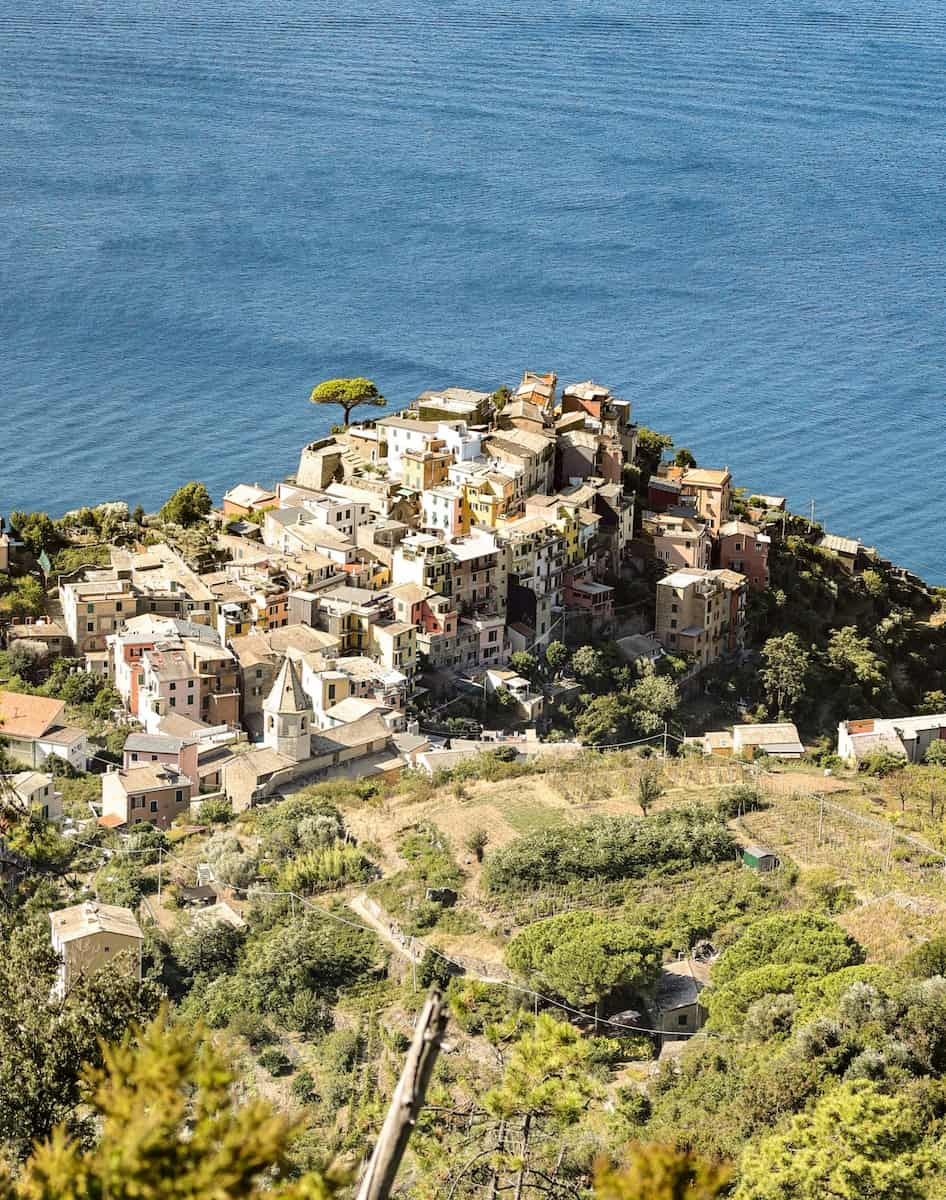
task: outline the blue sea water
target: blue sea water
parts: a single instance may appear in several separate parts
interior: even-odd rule
[[[183,480],[202,477],[217,495],[236,480],[267,482],[293,468],[300,445],[332,421],[306,403],[312,385],[328,375],[368,374],[398,407],[428,386],[513,384],[524,367],[556,370],[564,382],[592,376],[632,400],[637,420],[670,431],[706,465],[728,464],[741,484],[810,501],[833,531],[856,535],[937,582],[946,582],[943,468],[946,385],[946,10],[935,0],[821,2],[537,0],[528,5],[450,0],[269,0],[10,0],[0,7],[0,507],[65,508],[118,496],[153,507]]]

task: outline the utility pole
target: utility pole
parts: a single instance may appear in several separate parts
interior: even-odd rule
[[[667,757],[667,749],[668,727],[665,721],[663,731],[663,758],[666,759]]]
[[[821,793],[820,800],[819,822],[818,831],[818,845],[822,845],[823,836],[825,801],[824,795]]]
[[[815,523],[816,502],[814,498],[811,498],[809,503],[810,505],[810,517],[809,522],[811,528]]]
[[[434,1065],[439,1054],[448,1019],[448,1010],[439,991],[432,988],[417,1023],[412,1043],[383,1125],[357,1195],[357,1200],[388,1200],[406,1147],[424,1101]]]

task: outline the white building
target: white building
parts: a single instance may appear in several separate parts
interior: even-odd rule
[[[438,436],[439,422],[414,420],[398,416],[390,416],[377,421],[375,426],[384,428],[387,438],[387,459],[390,477],[400,478],[403,470],[401,457],[406,450],[422,451],[430,440]]]
[[[468,429],[465,421],[460,420],[451,422],[441,422],[437,427],[437,438],[443,441],[452,455],[455,463],[472,461],[482,456],[482,433]]]
[[[946,740],[946,713],[913,717],[872,718],[839,722],[837,753],[840,758],[851,765],[855,765],[874,753],[885,752],[901,757],[911,763],[921,763],[929,746],[938,740]]]
[[[55,790],[55,780],[51,774],[34,771],[25,771],[15,774],[12,778],[13,790],[21,804],[38,812],[45,819],[55,822],[62,820],[62,795]]]

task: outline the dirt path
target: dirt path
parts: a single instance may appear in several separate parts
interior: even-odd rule
[[[362,893],[351,898],[347,902],[348,906],[389,945],[400,955],[409,961],[419,962],[423,955],[424,948],[414,939],[407,939],[404,935],[392,931],[384,920],[372,912],[369,899],[366,894]]]

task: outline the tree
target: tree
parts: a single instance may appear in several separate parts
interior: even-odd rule
[[[173,939],[172,946],[175,959],[181,968],[192,976],[199,974],[214,976],[231,971],[236,964],[245,939],[244,931],[221,921],[207,922],[192,919]]]
[[[547,667],[553,679],[558,677],[568,664],[569,658],[569,652],[565,644],[560,641],[552,641],[547,645],[544,656]]]
[[[581,709],[575,719],[575,730],[580,741],[586,745],[614,745],[629,740],[636,729],[633,723],[634,714],[627,697],[620,694],[610,693],[595,697]]]
[[[37,558],[45,551],[53,551],[62,540],[56,525],[46,512],[26,513],[17,511],[10,514],[11,526],[30,552]]]
[[[649,478],[657,469],[661,461],[664,451],[673,445],[672,438],[641,425],[638,430],[635,463],[641,468],[642,483],[646,483]]]
[[[208,1042],[183,1024],[169,1028],[163,1014],[149,1026],[126,1035],[121,1044],[105,1049],[103,1067],[90,1070],[87,1077],[93,1118],[100,1131],[98,1141],[89,1148],[60,1128],[48,1143],[37,1147],[16,1182],[0,1180],[0,1200],[94,1200],[162,1200],[171,1195],[184,1200],[326,1200],[336,1194],[334,1182],[313,1172],[288,1182],[290,1143],[299,1126],[258,1098],[239,1106],[234,1097],[234,1077]]]
[[[584,681],[591,681],[603,675],[605,670],[605,663],[602,655],[590,645],[584,645],[575,650],[572,656],[572,669],[577,678]]]
[[[804,694],[811,660],[800,639],[795,633],[790,632],[783,635],[769,638],[765,643],[761,652],[764,665],[760,677],[770,703],[779,714],[792,711]]]
[[[659,731],[679,705],[679,693],[671,677],[646,674],[629,689],[628,698],[637,732],[643,736],[648,736]]]
[[[942,713],[946,710],[946,693],[940,690],[934,690],[925,692],[921,703],[917,707],[918,714],[925,715],[932,715]]]
[[[364,406],[385,407],[386,401],[372,381],[362,377],[330,379],[322,382],[313,389],[309,399],[311,403],[318,405],[336,405],[342,408],[344,415],[344,425],[346,429],[350,424],[351,413],[355,408]]]
[[[27,618],[42,616],[45,611],[45,593],[39,581],[31,576],[25,576],[15,580],[10,590],[0,598],[0,611],[12,621],[21,621]]]
[[[595,1179],[595,1200],[715,1200],[726,1192],[733,1173],[731,1166],[702,1159],[692,1152],[657,1144],[631,1146],[624,1168],[599,1167]]]
[[[637,782],[637,798],[642,814],[646,817],[649,810],[657,801],[663,793],[660,768],[656,763],[646,763],[642,769]]]
[[[764,997],[795,992],[803,984],[816,978],[818,973],[816,968],[803,963],[769,963],[746,970],[726,984],[708,989],[701,997],[701,1001],[709,1011],[711,1027],[718,1031],[734,1031],[741,1025],[750,1007]]]
[[[651,931],[622,920],[612,920],[595,913],[584,911],[563,914],[529,925],[514,937],[507,947],[506,959],[509,966],[522,974],[540,990],[547,990],[578,1007],[598,1006],[600,1002],[618,989],[647,989],[653,984],[660,970],[660,949]]]
[[[675,466],[688,469],[697,467],[697,463],[695,458],[691,451],[686,447],[682,447],[677,450],[674,460]]]
[[[873,651],[869,637],[858,637],[856,626],[846,626],[832,632],[828,640],[827,657],[832,667],[845,677],[853,677],[868,696],[876,696],[888,681],[882,659]]]
[[[81,1063],[101,1063],[100,1038],[106,1041],[119,1037],[131,1021],[147,1019],[155,1009],[158,997],[149,984],[141,985],[116,962],[78,981],[64,998],[56,998],[51,992],[60,960],[48,942],[48,922],[44,928],[27,922],[0,937],[0,1109],[0,1147],[13,1161],[26,1157],[34,1142],[47,1138],[62,1122],[70,1132],[85,1128],[79,1114],[80,1103],[87,1094],[81,1075]]]
[[[714,986],[720,986],[731,981],[744,972],[770,964],[806,964],[817,968],[819,974],[826,974],[863,961],[863,951],[859,944],[830,918],[810,912],[772,914],[752,923],[737,942],[725,950],[713,967],[712,978]]]
[[[506,385],[502,385],[494,391],[491,398],[496,412],[501,412],[512,397],[511,389]]]
[[[165,502],[160,511],[160,516],[164,521],[187,528],[198,524],[204,516],[210,513],[212,506],[211,498],[204,484],[197,481],[191,481],[180,488]]]
[[[483,1109],[500,1122],[499,1142],[494,1160],[496,1175],[504,1171],[513,1173],[513,1184],[504,1186],[517,1198],[521,1197],[531,1175],[540,1168],[542,1154],[549,1155],[549,1139],[579,1122],[590,1098],[598,1091],[592,1072],[594,1047],[571,1025],[542,1013],[512,1047],[501,1082],[483,1097]],[[494,1196],[499,1190],[495,1175],[491,1189]],[[537,1182],[546,1183],[548,1174],[537,1176]],[[518,1018],[512,1018],[510,1027],[519,1028]]]
[[[733,1200],[887,1200],[919,1200],[929,1194],[922,1184],[931,1160],[922,1146],[922,1113],[898,1097],[883,1095],[874,1084],[861,1080],[843,1084],[819,1100],[813,1111],[796,1115],[784,1133],[773,1134],[748,1147],[742,1158],[740,1182]]]
[[[526,651],[516,651],[510,657],[510,664],[513,670],[530,681],[534,679],[538,672],[538,662],[534,655]]]

